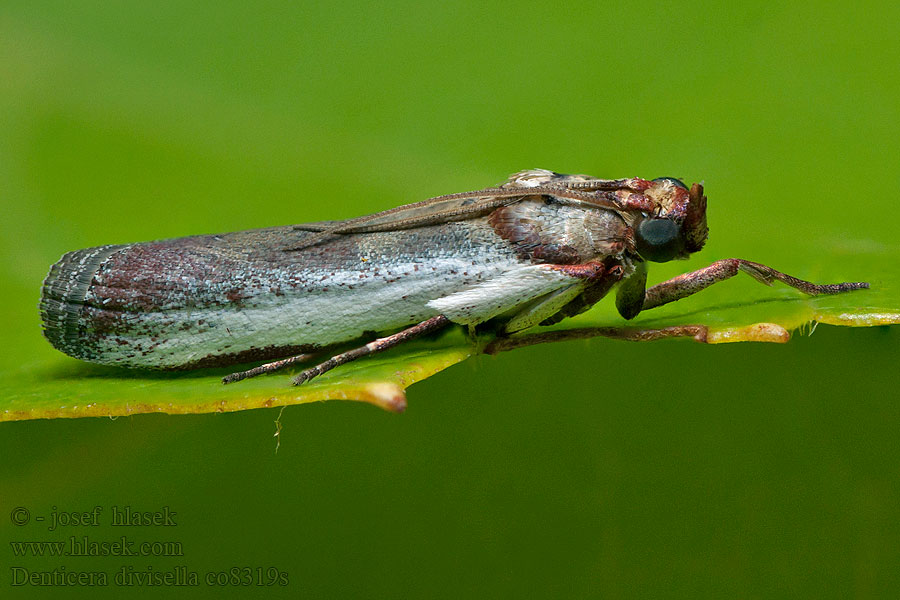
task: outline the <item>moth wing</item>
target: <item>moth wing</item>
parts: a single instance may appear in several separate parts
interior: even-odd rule
[[[318,232],[314,235],[308,236],[292,249],[297,250],[314,245],[331,235],[401,230],[447,222],[465,220],[485,215],[497,208],[518,202],[529,193],[519,189],[492,188],[478,191],[435,197],[421,202],[405,205],[370,215],[343,221],[311,223],[293,226],[297,230]]]
[[[621,180],[602,180],[579,175],[563,175],[544,170],[531,170],[515,174],[499,187],[440,196],[365,216],[335,223],[331,226],[324,226],[325,222],[294,226],[296,230],[313,231],[314,235],[308,236],[290,250],[298,250],[314,245],[331,235],[375,232],[394,231],[475,218],[485,215],[498,208],[516,203],[529,196],[538,195],[552,195],[559,201],[573,205],[606,208],[621,210],[621,206],[615,197],[604,195],[601,190],[614,190]]]
[[[449,221],[464,220],[484,215],[499,207],[518,202],[525,194],[520,190],[511,191],[496,189],[486,189],[477,191],[436,197],[420,202],[406,205],[350,221],[338,229],[342,233],[356,233],[378,231],[387,231],[425,226]]]
[[[429,307],[448,317],[453,322],[463,324],[477,324],[498,316],[564,289],[573,291],[577,288],[583,287],[583,282],[546,265],[523,265],[498,276],[463,290],[455,292],[428,302]]]

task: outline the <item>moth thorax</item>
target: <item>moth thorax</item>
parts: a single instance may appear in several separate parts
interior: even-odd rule
[[[624,250],[628,227],[624,220],[616,212],[605,210],[594,210],[589,213],[584,221],[585,230],[595,255],[618,255]]]

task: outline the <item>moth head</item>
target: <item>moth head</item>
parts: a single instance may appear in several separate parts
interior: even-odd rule
[[[663,262],[678,258],[687,258],[688,255],[701,249],[705,242],[708,234],[706,219],[706,198],[703,193],[703,186],[695,182],[690,189],[679,179],[668,177],[653,179],[650,186],[644,193],[657,206],[653,214],[642,215],[634,224],[635,249],[641,257],[648,261]]]

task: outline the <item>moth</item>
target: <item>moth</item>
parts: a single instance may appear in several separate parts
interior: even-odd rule
[[[497,187],[443,196],[354,219],[84,249],[67,253],[52,267],[43,284],[40,306],[44,335],[58,350],[85,361],[131,368],[180,370],[276,360],[226,377],[225,383],[292,365],[356,340],[366,343],[328,359],[294,377],[298,385],[341,364],[454,324],[492,328],[502,337],[582,313],[616,288],[615,306],[624,319],[690,295],[743,271],[766,285],[778,280],[808,295],[831,294],[869,287],[863,282],[816,285],[748,260],[728,259],[647,288],[647,264],[685,258],[702,248],[707,238],[707,201],[700,183],[688,187],[677,178],[602,179],[538,169],[518,172]],[[611,329],[600,334],[633,339],[691,335],[703,341],[706,329],[698,325],[655,330]]]

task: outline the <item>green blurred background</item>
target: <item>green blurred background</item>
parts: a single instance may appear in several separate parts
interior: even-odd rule
[[[652,281],[732,255],[757,260],[799,275],[816,274],[801,249],[820,239],[852,248],[896,250],[900,221],[892,208],[900,183],[900,11],[895,3],[859,3],[844,9],[812,2],[740,7],[715,3],[467,3],[5,2],[0,9],[0,265],[4,368],[64,359],[41,338],[36,307],[41,279],[62,252],[86,246],[348,217],[436,195],[492,185],[518,169],[537,167],[609,177],[672,175],[706,182],[712,232],[707,249],[689,262],[654,268]],[[290,575],[285,588],[148,589],[146,596],[269,594],[314,597],[895,597],[900,591],[900,405],[897,401],[898,336],[896,330],[821,328],[784,346],[742,344],[713,347],[675,341],[640,345],[599,340],[542,347],[471,360],[410,388],[408,413],[398,417],[364,405],[335,402],[286,409],[278,454],[272,436],[277,409],[215,415],[17,422],[0,424],[0,596],[41,595],[48,590],[9,586],[10,568],[117,571],[123,565],[166,571],[179,564],[199,572],[273,566]],[[67,539],[73,534],[113,540],[123,533],[110,527],[50,533],[35,524],[14,528],[7,515],[17,505],[39,514],[116,506],[177,511],[177,528],[125,532],[138,539],[181,541],[183,558],[14,559],[7,541]],[[67,588],[66,595],[118,596],[122,589]],[[878,272],[846,275],[878,282]]]

